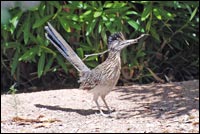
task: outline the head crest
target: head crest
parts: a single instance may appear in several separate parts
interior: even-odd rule
[[[120,41],[125,40],[124,35],[120,32],[116,33],[112,34],[114,35],[109,36],[108,41],[108,47],[110,47],[111,43],[116,40]]]

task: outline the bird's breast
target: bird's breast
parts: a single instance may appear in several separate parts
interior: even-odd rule
[[[98,87],[100,86],[102,88],[110,88],[110,91],[116,85],[120,76],[121,64],[121,63],[120,59],[115,59],[113,60],[107,60],[92,70],[91,71],[86,77],[82,78],[80,79],[82,79],[81,83],[80,88],[87,90],[90,90],[98,86]]]

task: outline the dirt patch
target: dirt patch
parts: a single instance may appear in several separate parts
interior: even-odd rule
[[[187,132],[191,132],[195,133],[199,132],[199,80],[192,81],[179,82],[164,84],[158,84],[138,85],[118,87],[107,96],[106,99],[110,107],[116,110],[111,114],[111,118],[107,118],[94,114],[99,111],[92,101],[92,95],[82,90],[76,89],[67,89],[29,93],[24,93],[13,95],[1,95],[1,132],[6,133],[15,132],[19,133],[42,132],[51,132],[49,133],[58,132],[79,132],[77,133],[86,132],[135,132],[145,133],[150,132],[167,132],[174,132],[178,133]],[[100,104],[103,105],[102,101],[99,100]],[[103,109],[107,110],[104,106]]]

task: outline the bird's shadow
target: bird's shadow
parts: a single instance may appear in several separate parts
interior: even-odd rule
[[[49,110],[61,111],[68,112],[75,112],[81,115],[87,116],[85,115],[90,115],[95,114],[100,112],[98,110],[88,109],[79,109],[65,108],[58,106],[43,105],[41,104],[35,104],[36,107],[41,108],[45,108]],[[105,113],[107,113],[107,111],[102,111]]]

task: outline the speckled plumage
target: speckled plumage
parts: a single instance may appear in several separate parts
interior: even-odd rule
[[[118,80],[120,76],[121,64],[120,53],[122,49],[131,44],[133,44],[137,43],[139,39],[143,37],[145,35],[141,35],[139,38],[130,40],[126,40],[121,32],[109,36],[108,41],[108,47],[109,51],[108,58],[102,63],[98,65],[98,66],[91,70],[87,67],[71,48],[69,45],[61,36],[51,25],[52,24],[48,23],[48,26],[45,27],[47,39],[51,41],[51,42],[60,52],[79,72],[80,74],[80,78],[79,80],[81,89],[87,90],[91,93],[93,93],[93,99],[102,115],[106,116],[102,111],[98,103],[98,98],[101,97],[103,101],[109,112],[111,112],[105,100],[105,96],[112,90],[117,83]]]

